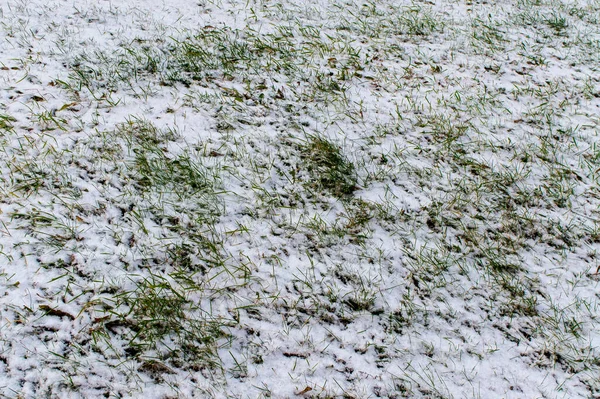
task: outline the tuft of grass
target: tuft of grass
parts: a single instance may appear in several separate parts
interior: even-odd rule
[[[561,35],[564,34],[566,30],[569,26],[566,17],[555,13],[553,13],[550,17],[546,18],[545,22],[547,26],[554,30],[557,35]]]
[[[185,154],[172,158],[167,157],[161,150],[151,149],[148,151],[137,151],[135,159],[135,168],[139,175],[138,183],[143,187],[154,187],[158,186],[167,187],[172,187],[174,192],[182,193],[177,188],[184,189],[191,195],[210,188],[212,181],[207,177],[207,172],[197,160],[191,158],[189,154]]]
[[[427,36],[437,31],[441,31],[443,27],[439,19],[439,16],[432,13],[417,6],[413,6],[409,7],[406,7],[399,17],[399,24],[402,32],[410,36]]]
[[[128,172],[135,183],[136,188],[150,197],[167,194],[174,196],[178,200],[193,199],[196,205],[204,210],[205,215],[218,215],[220,207],[215,192],[219,179],[217,168],[209,168],[205,166],[199,153],[191,149],[185,149],[178,154],[168,150],[170,145],[174,144],[179,138],[178,133],[172,129],[161,130],[149,122],[142,119],[133,118],[118,127],[115,133],[115,137],[123,139],[126,143],[128,151],[134,155],[128,165]]]
[[[16,118],[13,117],[9,115],[3,114],[0,113],[0,132],[4,131],[5,132],[11,131],[13,128],[13,122],[16,122]]]
[[[184,287],[161,275],[152,274],[137,283],[136,289],[130,292],[124,292],[116,297],[120,306],[125,305],[129,310],[123,313],[112,311],[121,325],[128,326],[131,332],[126,353],[139,359],[168,361],[179,367],[195,368],[202,367],[217,367],[220,363],[217,354],[217,341],[227,335],[224,329],[225,325],[222,320],[212,318],[211,314],[190,298],[190,292]]]
[[[358,180],[355,167],[344,155],[340,147],[325,138],[317,136],[311,136],[303,147],[302,152],[307,169],[312,179],[311,184],[322,190],[328,191],[332,195],[339,198],[351,196],[358,188]]]
[[[487,20],[477,18],[473,21],[472,26],[473,31],[472,34],[473,43],[475,47],[482,46],[487,49],[492,53],[504,50],[508,41],[505,36],[505,23],[493,20],[490,14]]]

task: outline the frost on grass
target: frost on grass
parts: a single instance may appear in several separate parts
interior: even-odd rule
[[[598,349],[598,251],[600,246],[598,116],[600,85],[597,77],[600,4],[552,1],[399,3],[273,2],[166,4],[131,1],[120,4],[85,4],[71,7],[57,2],[9,2],[0,8],[2,92],[0,98],[0,262],[2,329],[0,344],[0,388],[7,397],[293,397],[596,397],[600,392]]]

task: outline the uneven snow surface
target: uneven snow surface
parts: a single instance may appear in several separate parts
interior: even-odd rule
[[[600,143],[600,1],[525,0],[347,1],[322,0],[174,1],[124,1],[0,0],[0,398],[82,397],[197,398],[600,398]]]

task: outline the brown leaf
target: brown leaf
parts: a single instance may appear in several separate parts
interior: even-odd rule
[[[70,315],[72,314],[66,312],[59,309],[53,308],[47,305],[43,304],[39,306],[39,309],[46,312],[46,315],[48,315],[60,317],[67,317],[72,320],[74,320],[76,316]]]
[[[308,386],[303,389],[303,390],[296,393],[294,394],[298,395],[302,395],[307,393],[313,390],[312,389],[312,388]]]

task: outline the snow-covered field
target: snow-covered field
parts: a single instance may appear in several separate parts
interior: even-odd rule
[[[281,398],[599,398],[600,390],[600,1],[525,0],[473,1],[195,0],[126,0],[120,1],[0,0],[0,397]]]

